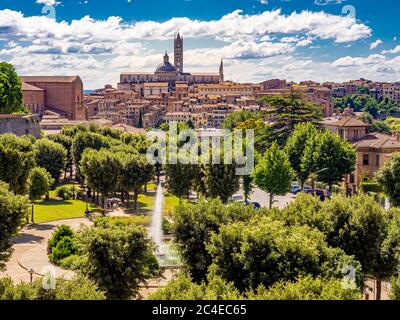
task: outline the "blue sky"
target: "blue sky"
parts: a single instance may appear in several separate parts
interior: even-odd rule
[[[0,5],[0,59],[14,64],[20,74],[78,74],[83,78],[86,90],[100,87],[107,83],[116,85],[120,73],[124,71],[153,71],[161,60],[165,49],[172,53],[172,38],[178,28],[185,38],[185,71],[202,72],[217,72],[220,58],[224,58],[226,67],[226,78],[236,81],[249,81],[258,82],[271,78],[283,78],[296,81],[313,79],[319,81],[340,81],[362,77],[383,81],[400,81],[400,34],[396,15],[400,10],[400,3],[396,0],[232,0],[172,0],[167,2],[159,0],[1,0]],[[41,13],[45,5],[53,5],[48,12]],[[54,11],[55,19],[46,15]]]

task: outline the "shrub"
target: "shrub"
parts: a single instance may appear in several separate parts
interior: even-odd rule
[[[162,226],[163,232],[165,235],[171,235],[173,231],[173,225],[168,219],[164,218],[163,218],[162,222]]]
[[[64,200],[70,200],[72,199],[74,194],[73,189],[71,186],[68,186],[64,185],[57,188],[55,192],[57,197],[58,197]]]
[[[129,299],[134,297],[138,294],[140,282],[142,283],[147,279],[153,277],[159,273],[159,268],[157,260],[154,255],[154,248],[151,241],[149,241],[145,229],[138,227],[110,227],[106,228],[82,228],[79,232],[76,238],[79,250],[86,259],[80,270],[86,276],[96,282],[101,289],[105,291],[108,299]]]
[[[126,217],[100,217],[95,219],[93,224],[97,227],[118,226],[141,226],[146,227],[150,226],[151,222],[151,218],[150,216],[140,215],[134,215],[136,216]]]
[[[365,193],[371,193],[369,192],[376,193],[380,193],[383,191],[381,186],[378,183],[374,182],[362,182],[360,186],[362,191]]]
[[[252,300],[326,300],[361,300],[362,296],[359,289],[346,289],[338,279],[326,279],[318,278],[314,279],[310,276],[300,278],[294,282],[281,282],[274,284],[271,288],[267,289],[261,285],[255,293],[249,293],[248,298]]]
[[[77,254],[73,254],[73,255],[68,256],[61,260],[60,259],[59,266],[62,267],[64,269],[71,270],[75,271],[80,269],[86,262],[86,257]]]
[[[391,291],[389,295],[389,299],[392,300],[400,300],[400,276],[392,278],[391,283]]]
[[[53,251],[52,250],[62,238],[67,237],[73,238],[74,234],[73,230],[68,226],[64,225],[59,225],[52,234],[51,238],[48,241],[48,252],[49,254]]]
[[[14,283],[11,278],[4,278],[0,279],[0,300],[104,300],[105,296],[94,283],[86,278],[79,276],[70,280],[60,279],[56,279],[56,288],[53,290],[45,290],[42,286],[42,279],[37,279],[31,284],[22,282],[17,284]]]
[[[64,237],[59,241],[58,241],[56,246],[54,247],[53,248],[51,253],[49,257],[50,261],[57,265],[61,262],[61,260],[65,258],[75,254],[77,250],[76,246],[75,246],[72,238],[70,237]]]

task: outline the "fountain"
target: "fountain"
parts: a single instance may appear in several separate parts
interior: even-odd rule
[[[151,236],[153,240],[157,247],[157,256],[161,256],[163,255],[162,248],[162,240],[163,236],[162,223],[162,213],[164,197],[163,189],[161,183],[160,183],[157,189],[155,205],[152,218],[151,231]]]
[[[150,233],[152,239],[156,245],[156,256],[161,266],[177,266],[181,265],[181,260],[177,252],[173,246],[168,242],[163,241],[163,235],[162,222],[163,216],[164,194],[163,189],[161,183],[160,183],[157,189],[155,205],[152,217],[152,222],[151,226]]]

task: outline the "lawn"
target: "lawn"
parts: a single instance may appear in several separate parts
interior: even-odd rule
[[[35,204],[34,209],[34,219],[35,223],[41,223],[45,222],[65,219],[76,218],[82,218],[85,216],[84,213],[86,209],[86,205],[84,201],[78,200],[70,200],[66,201],[51,199],[47,201],[43,200]],[[100,210],[93,205],[89,204],[89,209],[93,212],[99,212]]]
[[[35,223],[40,223],[58,220],[74,218],[82,218],[86,209],[86,205],[85,201],[79,200],[61,200],[56,197],[55,191],[50,191],[50,199],[46,201],[44,199],[36,203],[34,207],[34,219]],[[138,210],[136,214],[150,215],[153,210],[155,202],[156,188],[156,184],[148,184],[148,192],[140,194],[138,200]],[[179,199],[166,193],[164,207],[164,215],[170,216],[175,208],[179,203]],[[89,204],[89,208],[91,212],[101,212],[101,209],[92,204]],[[132,192],[130,196],[132,205],[133,196]],[[132,213],[133,209],[127,212]]]
[[[151,214],[153,210],[155,203],[156,192],[157,186],[154,184],[148,184],[146,193],[141,193],[138,198],[138,202],[137,206],[139,214]],[[179,204],[179,199],[176,197],[166,193],[164,203],[164,215],[170,216],[173,212],[174,208]],[[131,204],[132,205],[133,198],[133,194],[130,194]]]
[[[56,195],[54,190],[49,192],[50,199],[46,201],[44,199],[35,203],[34,208],[34,219],[35,223],[40,223],[59,220],[65,219],[78,218],[83,218],[86,209],[86,205],[85,201],[79,200],[63,200],[57,199]],[[91,212],[100,212],[100,209],[95,206],[96,205],[89,204],[89,208]]]

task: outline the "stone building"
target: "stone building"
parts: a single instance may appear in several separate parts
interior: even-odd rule
[[[369,125],[354,117],[350,116],[345,116],[338,119],[325,119],[325,125],[331,132],[336,133],[345,140],[351,142],[356,150],[356,167],[354,173],[346,177],[345,182],[349,193],[353,193],[357,191],[359,184],[365,180],[372,179],[379,170],[394,152],[400,152],[400,143],[398,137],[377,133],[368,133]]]
[[[28,108],[29,111],[34,114],[42,114],[45,109],[45,90],[42,89],[34,86],[24,82],[22,84],[22,91],[24,104],[26,108]]]
[[[83,103],[84,96],[83,93],[83,83],[79,76],[22,76],[21,79],[24,85],[27,90],[23,90],[23,95],[28,101],[24,101],[26,105],[35,105],[38,97],[32,93],[34,88],[38,88],[34,90],[43,90],[44,98],[44,106],[42,111],[46,109],[49,109],[63,115],[70,120],[86,120],[87,118],[86,110]]]

